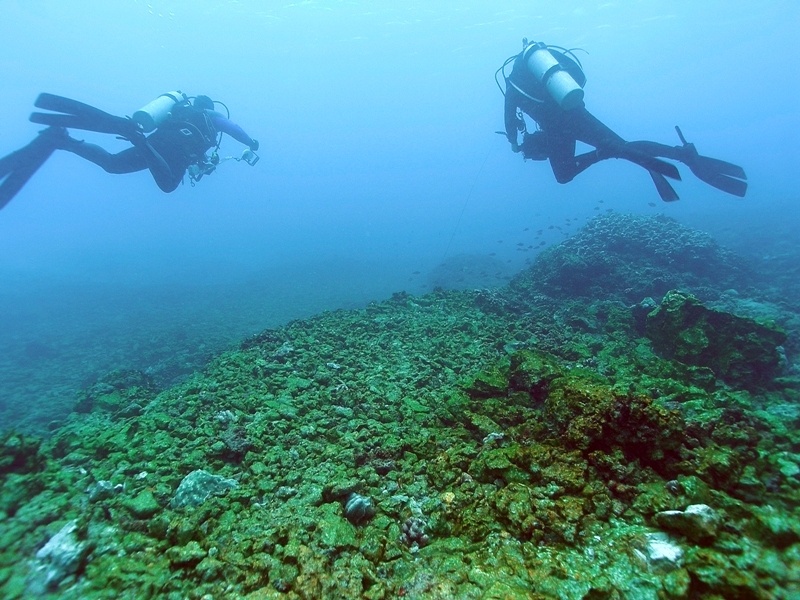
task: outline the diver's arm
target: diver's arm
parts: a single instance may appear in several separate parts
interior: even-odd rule
[[[258,146],[258,142],[252,138],[238,125],[228,119],[223,115],[218,112],[207,110],[206,113],[211,117],[212,123],[217,130],[229,135],[241,143],[248,146],[252,150],[257,150]]]

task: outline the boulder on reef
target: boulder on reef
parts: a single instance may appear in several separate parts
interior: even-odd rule
[[[769,384],[778,373],[781,365],[781,358],[778,348],[786,339],[786,333],[773,324],[766,324],[707,307],[690,294],[674,290],[665,295],[660,305],[647,315],[645,330],[655,349],[664,356],[689,365],[707,367],[720,379],[732,386],[747,389],[755,389]]]

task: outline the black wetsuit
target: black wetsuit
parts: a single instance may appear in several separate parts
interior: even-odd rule
[[[505,104],[505,126],[507,138],[515,151],[521,151],[524,157],[539,160],[549,160],[556,179],[559,183],[567,183],[591,165],[608,158],[621,158],[629,160],[649,170],[675,177],[677,170],[664,169],[673,166],[652,157],[662,157],[681,160],[683,148],[646,141],[627,142],[590,113],[583,104],[570,110],[563,110],[546,90],[544,86],[527,68],[524,49],[515,59],[511,74],[506,79]],[[576,61],[562,53],[550,48],[551,53],[581,87],[585,84],[585,76]],[[526,133],[522,144],[516,144],[519,131],[524,131],[524,122],[517,112],[518,108],[536,122],[540,130],[534,133]],[[575,155],[577,140],[593,146],[595,150]]]
[[[130,140],[135,146],[115,154],[110,153],[99,146],[72,139],[60,147],[99,165],[107,172],[114,174],[125,174],[149,169],[160,189],[168,193],[174,191],[182,181],[185,173],[190,165],[199,163],[205,159],[205,152],[216,146],[218,132],[227,133],[240,142],[251,147],[257,143],[237,125],[216,111],[199,109],[187,104],[173,109],[172,115],[149,136],[137,136]]]

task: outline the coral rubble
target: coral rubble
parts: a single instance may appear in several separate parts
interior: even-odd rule
[[[0,445],[0,596],[13,599],[34,595],[67,598],[556,598],[796,598],[800,592],[800,391],[797,386],[797,312],[758,287],[744,265],[707,238],[668,220],[608,215],[596,219],[577,235],[545,253],[505,289],[438,291],[418,298],[402,293],[360,310],[330,312],[252,337],[185,382],[155,395],[135,376],[89,389],[68,422],[43,441],[9,431]],[[733,288],[773,310],[774,325],[721,309]]]

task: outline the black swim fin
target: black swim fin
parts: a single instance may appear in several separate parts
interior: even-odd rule
[[[33,112],[29,118],[32,122],[52,126],[71,128],[119,135],[129,138],[140,132],[139,126],[130,119],[113,115],[84,103],[68,98],[47,93],[41,93],[33,104],[38,108],[57,112],[51,113]]]
[[[680,174],[676,166],[659,158],[625,147],[619,154],[619,158],[627,160],[645,168],[652,173],[654,172],[666,177],[676,180],[681,180]]]
[[[670,202],[679,200],[679,196],[671,185],[662,174],[651,170],[647,173],[649,173],[662,200],[666,202]]]
[[[54,127],[44,130],[32,141],[26,146],[0,159],[0,209],[10,202],[15,196],[58,147],[57,139],[67,133]]]
[[[699,155],[694,144],[686,141],[679,127],[674,126],[683,145],[684,155],[680,160],[688,166],[695,176],[712,186],[725,192],[740,197],[744,197],[747,190],[747,178],[743,168],[737,165],[717,159]]]

